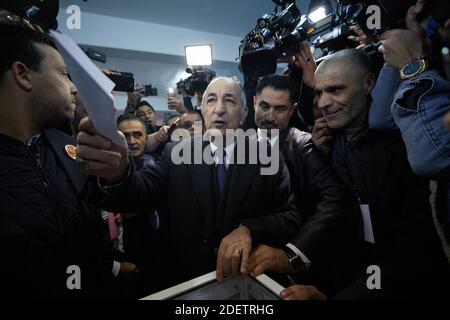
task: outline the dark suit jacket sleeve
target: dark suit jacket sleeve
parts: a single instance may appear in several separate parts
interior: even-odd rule
[[[426,288],[438,291],[439,284],[448,283],[449,279],[448,266],[445,260],[443,250],[434,225],[429,200],[429,182],[416,176],[405,159],[402,172],[407,171],[403,184],[404,191],[402,192],[401,205],[394,218],[392,226],[393,230],[393,238],[386,253],[381,257],[380,266],[384,282],[387,289],[390,284],[396,283],[396,287],[391,289],[396,292],[400,289],[404,295],[412,295],[416,298],[420,296],[408,291],[414,289]],[[410,279],[418,279],[417,283]]]
[[[310,207],[304,218],[303,224],[300,231],[296,234],[290,242],[305,254],[310,259],[312,263],[317,262],[325,255],[336,249],[336,241],[342,238],[338,233],[347,233],[353,229],[356,229],[357,220],[352,215],[351,203],[349,195],[350,193],[337,177],[329,164],[314,147],[311,140],[309,139],[303,145],[301,150],[297,150],[293,155],[303,159],[295,163],[302,166],[297,169],[303,173],[303,181],[305,185],[301,190],[303,194],[298,195],[301,201],[310,203]]]
[[[91,177],[88,184],[87,195],[89,203],[100,205],[104,210],[124,213],[141,212],[147,212],[149,208],[156,207],[160,199],[164,197],[167,189],[168,173],[168,169],[170,158],[170,146],[167,146],[158,160],[153,166],[147,166],[144,170],[137,172],[131,159],[130,160],[130,172],[127,178],[121,185],[108,190],[108,194],[101,190],[96,177]]]
[[[84,226],[88,234],[90,241],[88,249],[94,258],[99,268],[103,270],[104,274],[111,275],[113,266],[113,260],[119,260],[116,253],[111,240],[107,224],[103,219],[101,215],[101,211],[98,207],[90,206],[83,202],[82,207],[86,215]]]
[[[279,170],[272,180],[272,190],[274,190],[273,198],[274,204],[274,213],[269,215],[245,219],[242,221],[245,226],[249,228],[252,238],[253,248],[260,244],[266,244],[274,246],[280,246],[286,243],[299,229],[301,220],[298,212],[295,207],[293,196],[290,191],[290,179],[288,171],[280,152],[280,159]]]
[[[55,283],[53,280],[58,276],[54,267],[55,261],[58,259],[51,250],[48,249],[46,244],[36,237],[12,221],[0,214],[0,250],[2,254],[2,261],[0,264],[0,281],[3,292],[10,298],[15,299],[23,298],[25,294],[24,289],[29,290],[37,297],[50,297]]]
[[[436,274],[440,274],[442,264],[435,262],[439,255],[438,251],[442,251],[438,242],[432,240],[435,231],[432,226],[431,213],[427,201],[421,201],[427,198],[425,182],[415,177],[411,171],[403,181],[404,190],[398,196],[399,200],[397,208],[393,209],[395,213],[395,217],[390,217],[392,221],[378,227],[383,229],[392,228],[389,233],[393,235],[390,239],[386,239],[382,242],[374,236],[378,246],[383,247],[379,253],[378,260],[374,260],[372,264],[379,266],[381,274],[381,290],[368,290],[366,282],[371,274],[366,273],[367,264],[360,271],[347,286],[335,295],[333,299],[367,299],[418,298],[424,297],[431,298],[434,290],[423,291],[424,288],[432,289],[438,284],[432,280],[437,278]],[[406,170],[400,170],[404,175]],[[430,248],[432,252],[427,252]]]

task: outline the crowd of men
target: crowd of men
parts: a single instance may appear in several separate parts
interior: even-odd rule
[[[406,29],[390,30],[380,36],[385,65],[379,73],[367,54],[358,49],[344,49],[329,55],[317,66],[308,45],[304,45],[295,55],[291,64],[304,72],[304,85],[314,92],[314,104],[303,102],[297,79],[286,75],[273,75],[259,79],[252,105],[246,104],[246,96],[237,78],[219,77],[211,81],[198,102],[200,111],[186,108],[181,98],[167,102],[181,114],[160,128],[156,128],[154,107],[130,94],[126,113],[117,118],[117,128],[128,148],[118,146],[99,134],[83,107],[63,59],[50,38],[37,27],[0,13],[0,34],[5,45],[0,67],[0,204],[0,239],[4,260],[0,267],[0,283],[11,299],[25,295],[37,298],[138,298],[215,270],[219,282],[228,277],[256,276],[267,273],[286,287],[280,297],[287,300],[334,299],[450,299],[450,85],[434,56],[437,48],[450,44],[450,10],[436,10],[431,12],[441,24],[437,39],[429,40],[416,20],[425,2],[420,0],[408,12]],[[311,134],[296,128],[291,120],[304,109],[314,110],[315,120]],[[239,135],[250,109],[257,127],[251,135]],[[74,266],[81,271],[80,281],[70,278]],[[437,186],[434,197],[430,200],[430,186]],[[278,169],[265,175],[272,165]]]

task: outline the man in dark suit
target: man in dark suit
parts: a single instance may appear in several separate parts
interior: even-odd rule
[[[331,55],[320,64],[315,74],[315,90],[318,97],[318,106],[324,118],[318,120],[313,131],[313,141],[319,146],[331,140],[329,155],[333,168],[353,193],[354,198],[358,200],[360,209],[362,238],[359,244],[360,252],[359,258],[361,269],[347,287],[338,294],[336,298],[350,299],[383,298],[442,298],[446,295],[444,283],[448,283],[449,270],[433,223],[429,201],[428,181],[420,178],[414,174],[408,162],[404,144],[398,132],[390,133],[379,132],[368,129],[368,108],[370,104],[370,94],[375,82],[370,61],[365,53],[350,48]],[[289,290],[288,294],[295,298],[295,292]]]
[[[289,193],[289,175],[281,159],[275,159],[279,170],[271,175],[262,175],[264,165],[257,158],[255,162],[248,161],[256,154],[248,152],[251,148],[249,139],[235,140],[233,131],[242,125],[247,114],[243,92],[236,80],[222,77],[211,82],[205,92],[201,110],[211,139],[205,141],[200,137],[195,137],[167,146],[155,165],[136,172],[126,153],[98,134],[88,118],[79,125],[82,131],[78,136],[78,154],[89,172],[102,178],[92,182],[90,191],[91,199],[100,202],[104,208],[126,212],[139,211],[150,206],[161,205],[161,230],[165,238],[165,268],[168,285],[183,281],[216,269],[218,279],[222,281],[223,275],[232,276],[248,273],[248,257],[252,248],[261,243],[277,246],[284,244],[289,237],[294,234],[299,226],[299,215],[294,209]],[[240,141],[244,143],[244,150],[239,148]],[[186,161],[179,161],[179,157],[184,157]]]
[[[341,258],[347,250],[349,242],[357,239],[356,224],[355,216],[349,208],[349,191],[338,178],[328,162],[319,151],[315,148],[310,134],[289,126],[290,119],[297,107],[297,85],[288,76],[273,75],[261,79],[256,89],[256,94],[254,98],[255,120],[258,127],[258,138],[263,140],[264,130],[280,129],[279,135],[267,137],[271,144],[279,143],[282,154],[290,173],[291,189],[294,195],[296,204],[302,214],[302,225],[297,235],[281,248],[275,248],[265,245],[261,245],[252,252],[250,266],[252,270],[252,275],[256,276],[268,270],[283,273],[289,273],[299,283],[312,283],[328,294],[336,290],[345,278],[343,271],[336,278],[337,267],[333,258],[339,247]]]

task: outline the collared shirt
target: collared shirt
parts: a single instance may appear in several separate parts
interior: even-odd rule
[[[271,147],[273,147],[278,139],[279,139],[279,135],[275,135],[270,137],[268,137],[266,133],[259,128],[257,130],[258,141],[261,141],[266,140],[270,143]]]
[[[26,143],[27,146],[30,147],[40,138],[42,134],[41,133],[37,133],[39,134],[36,134],[29,138]]]
[[[232,143],[224,148],[226,154],[225,161],[225,165],[227,169],[231,161],[232,157],[234,153],[234,150],[236,143]],[[213,142],[210,142],[211,150],[211,151],[214,156],[214,160],[216,164],[220,161],[218,156],[216,153],[216,152],[218,148]]]
[[[156,157],[155,156],[151,154],[143,153],[141,157],[136,161],[135,160],[136,170],[140,170],[144,168],[145,166],[150,165],[154,165],[156,161]]]

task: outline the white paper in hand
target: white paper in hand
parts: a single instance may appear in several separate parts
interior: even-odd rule
[[[126,145],[117,132],[115,117],[116,110],[114,104],[114,99],[111,92],[115,85],[86,55],[81,49],[69,36],[50,30],[50,33],[55,43],[67,66],[72,80],[75,85],[89,115],[98,133],[109,139],[119,146],[126,148]]]

